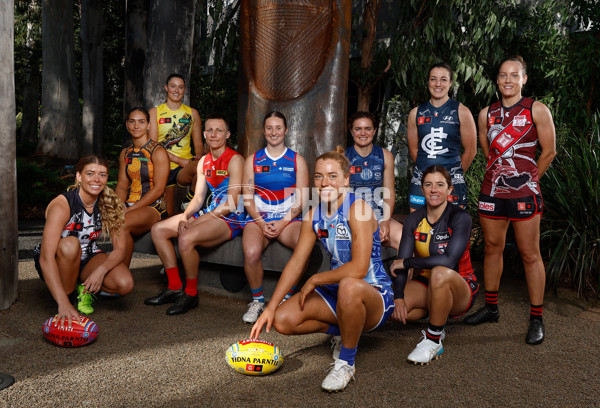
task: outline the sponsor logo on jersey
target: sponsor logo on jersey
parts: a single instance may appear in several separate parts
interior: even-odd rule
[[[349,233],[346,227],[342,224],[338,224],[336,227],[335,232],[336,232],[335,239],[338,240],[338,239],[343,240],[347,240],[351,237],[349,237]]]
[[[513,118],[513,126],[518,127],[522,127],[527,125],[527,119],[525,115],[518,115]]]
[[[489,117],[488,120],[488,125],[502,124],[502,117]]]
[[[159,120],[159,124],[171,123],[171,118],[160,118]]]
[[[369,180],[373,177],[373,173],[370,169],[366,168],[365,167],[361,173],[361,179],[365,180]]]
[[[290,172],[293,172],[294,170],[294,168],[292,167],[280,167],[279,170]]]
[[[226,176],[228,175],[228,171],[226,170],[217,170],[216,173],[217,176]]]
[[[419,205],[423,205],[425,204],[425,200],[424,197],[410,195],[409,200],[409,202],[415,204]]]
[[[443,119],[443,121],[451,121],[453,120],[453,116],[444,116]]]
[[[180,120],[179,118],[179,123],[183,123],[186,124],[191,123],[191,119],[187,118],[181,118]]]
[[[353,166],[350,168],[350,172],[351,174],[360,173],[362,172],[362,167],[360,166]]]
[[[495,209],[495,203],[484,202],[480,201],[479,204],[479,209],[485,211],[494,211]]]
[[[212,170],[211,169],[207,169],[205,172],[205,176],[209,178],[210,178],[212,174]]]
[[[517,206],[519,211],[525,211],[532,210],[533,207],[531,203],[519,202],[518,201]]]
[[[270,172],[270,166],[266,165],[264,166],[258,165],[256,166],[255,167],[255,172],[258,173],[266,173]]]
[[[329,236],[329,231],[326,229],[318,229],[317,236],[319,239],[328,238]]]
[[[435,234],[434,238],[434,242],[439,242],[446,241],[450,239],[450,234],[447,232],[443,233],[439,233]]]
[[[427,242],[428,234],[419,232],[420,231],[415,231],[414,237],[415,235],[415,240],[421,242]]]
[[[447,138],[448,135],[445,133],[443,127],[434,128],[432,127],[430,133],[423,138],[421,142],[421,146],[427,154],[427,158],[436,159],[438,154],[440,155],[448,152],[448,148],[444,148],[441,144],[443,140]]]
[[[430,117],[419,117],[418,119],[418,123],[419,125],[428,124],[431,122],[432,118]]]
[[[102,231],[95,231],[91,233],[90,232],[89,239],[95,240],[93,239],[96,239],[101,235]]]

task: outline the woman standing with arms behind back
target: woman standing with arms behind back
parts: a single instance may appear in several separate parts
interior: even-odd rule
[[[516,240],[524,266],[531,306],[530,323],[526,339],[527,344],[539,344],[544,340],[545,332],[542,316],[545,284],[545,271],[539,247],[540,235],[540,223],[543,206],[539,179],[548,169],[556,153],[554,125],[550,111],[544,104],[522,96],[522,89],[527,81],[526,65],[521,56],[506,58],[500,66],[497,81],[501,100],[483,109],[479,115],[479,140],[488,161],[479,199],[479,213],[485,241],[484,275],[485,293],[485,306],[465,319],[465,323],[474,325],[486,322],[497,322],[499,318],[498,293],[503,267],[503,254],[508,226],[512,222]],[[541,152],[536,162],[538,143]]]

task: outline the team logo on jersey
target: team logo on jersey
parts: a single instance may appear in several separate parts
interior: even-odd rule
[[[502,133],[498,138],[497,140],[499,145],[503,148],[507,147],[512,141],[513,139],[510,135],[506,133]]]
[[[160,118],[159,120],[159,124],[166,124],[171,123],[171,118]]]
[[[71,223],[64,227],[64,230],[71,231],[81,231],[83,228],[83,223]]]
[[[335,232],[336,232],[335,239],[338,240],[346,240],[350,239],[348,229],[342,224],[337,224]]]
[[[489,117],[488,120],[488,125],[494,125],[501,124],[502,122],[502,117]]]
[[[512,122],[514,127],[523,127],[527,125],[527,119],[525,115],[518,115],[514,117]]]
[[[269,173],[270,171],[270,166],[267,165],[263,166],[258,165],[256,166],[255,167],[255,172],[258,173]]]
[[[353,166],[350,168],[350,172],[351,174],[360,173],[362,172],[362,167],[360,166]]]
[[[419,117],[418,119],[418,123],[419,125],[428,124],[430,123],[432,118],[430,117]]]
[[[320,239],[324,239],[329,237],[329,231],[326,229],[318,229],[317,233],[317,237]]]
[[[427,158],[436,159],[438,154],[440,155],[448,152],[448,148],[444,148],[444,147],[440,145],[444,139],[446,139],[448,135],[444,131],[443,127],[434,128],[432,127],[430,133],[424,137],[421,142],[421,146],[427,154]]]
[[[414,236],[416,241],[421,242],[427,242],[428,234],[426,233],[422,233],[416,230]]]

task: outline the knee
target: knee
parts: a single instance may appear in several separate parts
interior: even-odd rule
[[[498,255],[502,253],[504,249],[504,241],[497,241],[493,240],[485,239],[485,254],[488,255]]]
[[[197,243],[190,234],[186,234],[185,232],[179,236],[178,241],[178,245],[180,252],[188,252],[195,249],[195,247]]]
[[[130,276],[122,276],[117,279],[115,283],[116,285],[115,292],[120,295],[126,295],[132,292],[132,291],[134,287],[134,282],[132,277]]]
[[[259,262],[262,256],[262,250],[261,246],[253,244],[244,244],[243,247],[244,255],[244,259],[246,263],[251,264],[255,264]]]
[[[342,308],[345,306],[356,303],[362,301],[361,292],[361,283],[364,282],[362,279],[347,277],[339,281],[338,287],[338,296],[337,301],[338,307]]]
[[[279,308],[276,312],[274,321],[273,322],[273,326],[279,334],[288,335],[294,334],[294,329],[293,331],[294,323],[292,317],[293,314],[288,311],[283,310]]]
[[[68,260],[75,261],[81,257],[81,248],[78,238],[69,236],[71,237],[62,238],[59,242],[57,250],[57,255],[62,258]]]
[[[429,287],[433,290],[437,290],[448,286],[451,278],[455,272],[447,267],[441,266],[435,266],[431,271],[430,282]]]
[[[540,252],[535,250],[536,249],[527,249],[523,250],[520,250],[520,252],[521,258],[524,264],[532,264],[536,263],[541,260],[541,256]]]

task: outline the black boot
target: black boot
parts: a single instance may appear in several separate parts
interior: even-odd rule
[[[464,323],[471,325],[478,325],[482,323],[489,322],[498,322],[499,316],[499,310],[493,311],[488,308],[489,307],[484,306],[472,315],[468,316],[464,319]]]
[[[197,307],[199,300],[199,295],[191,296],[183,292],[177,300],[174,305],[168,308],[166,312],[167,315],[174,315],[183,314],[196,307]]]
[[[144,304],[149,305],[160,305],[168,303],[172,303],[176,301],[183,292],[183,289],[176,290],[172,290],[167,287],[159,292],[156,296],[151,297],[144,300]]]
[[[544,339],[545,335],[545,330],[543,322],[541,319],[531,319],[529,327],[526,338],[526,344],[536,345],[542,343]]]

